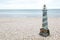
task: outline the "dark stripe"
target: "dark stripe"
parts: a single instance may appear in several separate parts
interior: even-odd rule
[[[46,16],[47,15],[46,11],[44,14],[43,12],[43,16]]]
[[[47,19],[47,18],[43,18],[43,22],[48,20]]]
[[[44,27],[49,24],[47,23],[43,23],[42,26]]]

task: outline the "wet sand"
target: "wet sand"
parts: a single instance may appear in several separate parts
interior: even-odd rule
[[[48,22],[49,24],[48,25],[50,26],[48,27],[50,31],[50,36],[46,37],[43,37],[39,35],[40,28],[42,27],[42,19],[40,18],[0,18],[0,40],[60,40],[60,18],[48,18]]]

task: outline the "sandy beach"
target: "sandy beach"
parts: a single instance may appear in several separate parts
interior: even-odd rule
[[[50,31],[50,36],[46,37],[43,37],[39,35],[40,28],[42,27],[42,18],[0,18],[0,40],[60,40],[60,18],[48,18],[48,21],[49,25],[48,23],[49,27],[48,27]]]

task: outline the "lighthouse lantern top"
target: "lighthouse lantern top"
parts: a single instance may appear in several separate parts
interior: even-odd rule
[[[43,7],[43,12],[44,10],[47,11],[46,6],[45,4]]]

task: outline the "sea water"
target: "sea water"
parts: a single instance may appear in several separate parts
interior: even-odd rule
[[[42,17],[43,11],[40,9],[0,9],[0,18],[5,17]],[[60,9],[48,9],[47,13],[48,15],[48,17],[60,17]]]

